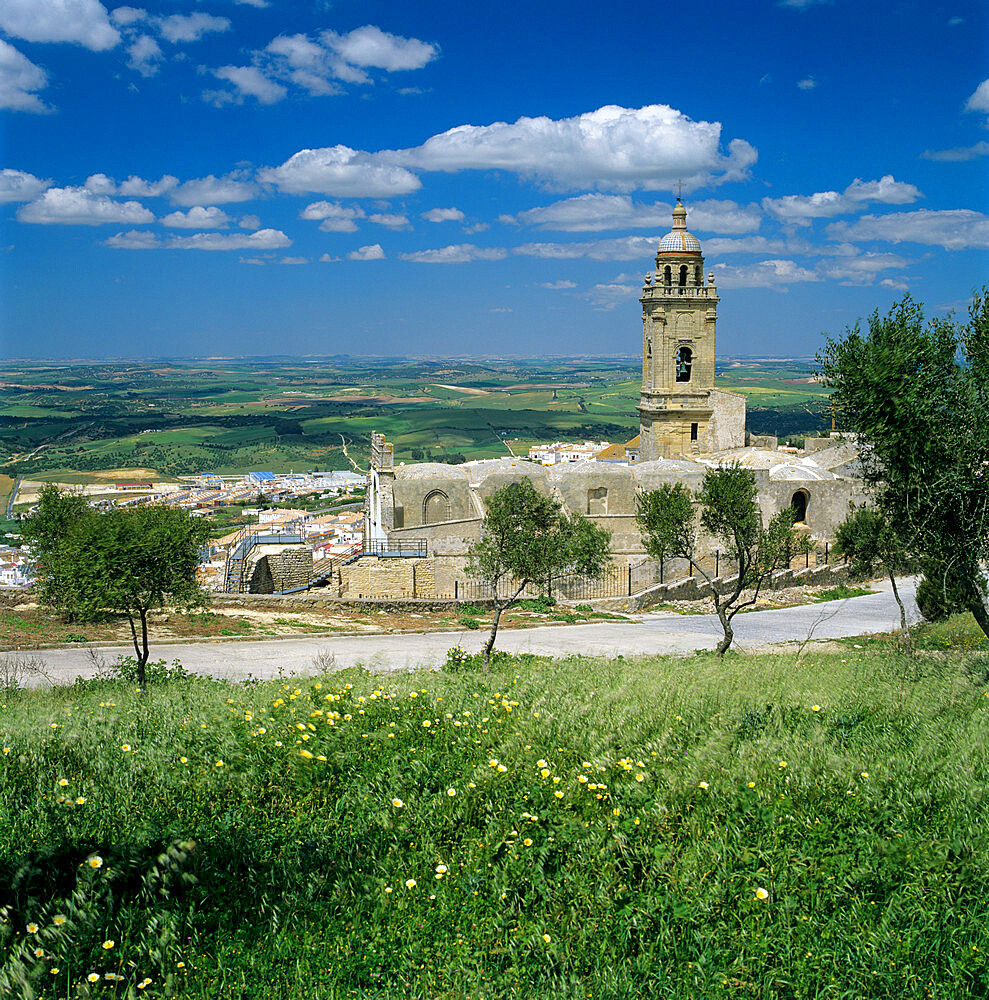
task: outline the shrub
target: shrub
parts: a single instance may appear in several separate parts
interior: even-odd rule
[[[458,620],[461,626],[469,630],[478,630],[481,624],[474,618],[463,613]]]
[[[925,619],[932,622],[944,621],[951,615],[968,609],[962,584],[957,578],[944,575],[940,572],[933,572],[934,580],[926,573],[917,588],[916,597],[918,608]]]

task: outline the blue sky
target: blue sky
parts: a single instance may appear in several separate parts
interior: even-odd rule
[[[7,357],[41,358],[315,354],[635,354],[641,341],[638,296],[680,182],[689,220],[720,287],[719,352],[727,354],[809,355],[831,333],[910,292],[933,312],[960,309],[989,274],[989,23],[985,1],[752,0],[677,7],[569,2],[490,4],[274,0],[176,0],[121,7],[92,0],[2,0],[0,15],[0,352]]]

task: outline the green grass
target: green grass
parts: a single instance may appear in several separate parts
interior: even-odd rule
[[[826,602],[840,600],[873,594],[877,591],[864,587],[860,587],[850,586],[844,583],[841,583],[836,586],[819,592],[813,596],[814,602]]]
[[[522,661],[490,675],[424,673],[383,678],[359,672],[243,686],[183,678],[153,687],[145,698],[122,681],[0,696],[0,904],[9,907],[0,930],[0,974],[14,974],[3,997],[21,997],[12,981],[38,976],[40,997],[170,995],[192,998],[607,998],[959,998],[980,995],[989,971],[989,831],[984,821],[989,714],[984,668],[961,656],[907,660],[887,648],[790,658]],[[121,987],[86,993],[89,973],[123,975]]]

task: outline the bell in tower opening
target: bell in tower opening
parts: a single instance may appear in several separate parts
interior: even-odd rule
[[[745,446],[745,397],[715,387],[716,329],[718,296],[712,271],[704,282],[704,259],[699,241],[687,229],[687,211],[678,197],[672,213],[672,230],[660,240],[655,260],[655,273],[647,276],[640,301],[643,310],[642,385],[640,404],[640,461],[683,458]]]

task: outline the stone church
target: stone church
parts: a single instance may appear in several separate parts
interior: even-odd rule
[[[745,397],[715,387],[716,336],[718,295],[712,272],[705,277],[701,243],[687,230],[687,212],[678,198],[672,217],[672,229],[659,241],[654,270],[646,274],[642,291],[642,378],[639,437],[592,460],[545,467],[521,458],[486,459],[454,466],[434,463],[395,466],[392,445],[379,434],[373,434],[370,477],[365,510],[365,542],[400,549],[405,543],[425,541],[436,591],[451,589],[453,579],[462,575],[467,546],[479,537],[485,498],[507,484],[527,477],[537,490],[552,496],[570,511],[584,514],[611,532],[614,563],[632,569],[648,559],[635,523],[636,494],[678,481],[696,491],[708,467],[737,463],[754,471],[764,519],[792,505],[798,513],[798,525],[823,544],[847,515],[851,505],[864,503],[856,445],[845,438],[808,439],[805,456],[777,452],[775,438],[754,438],[745,430]]]

